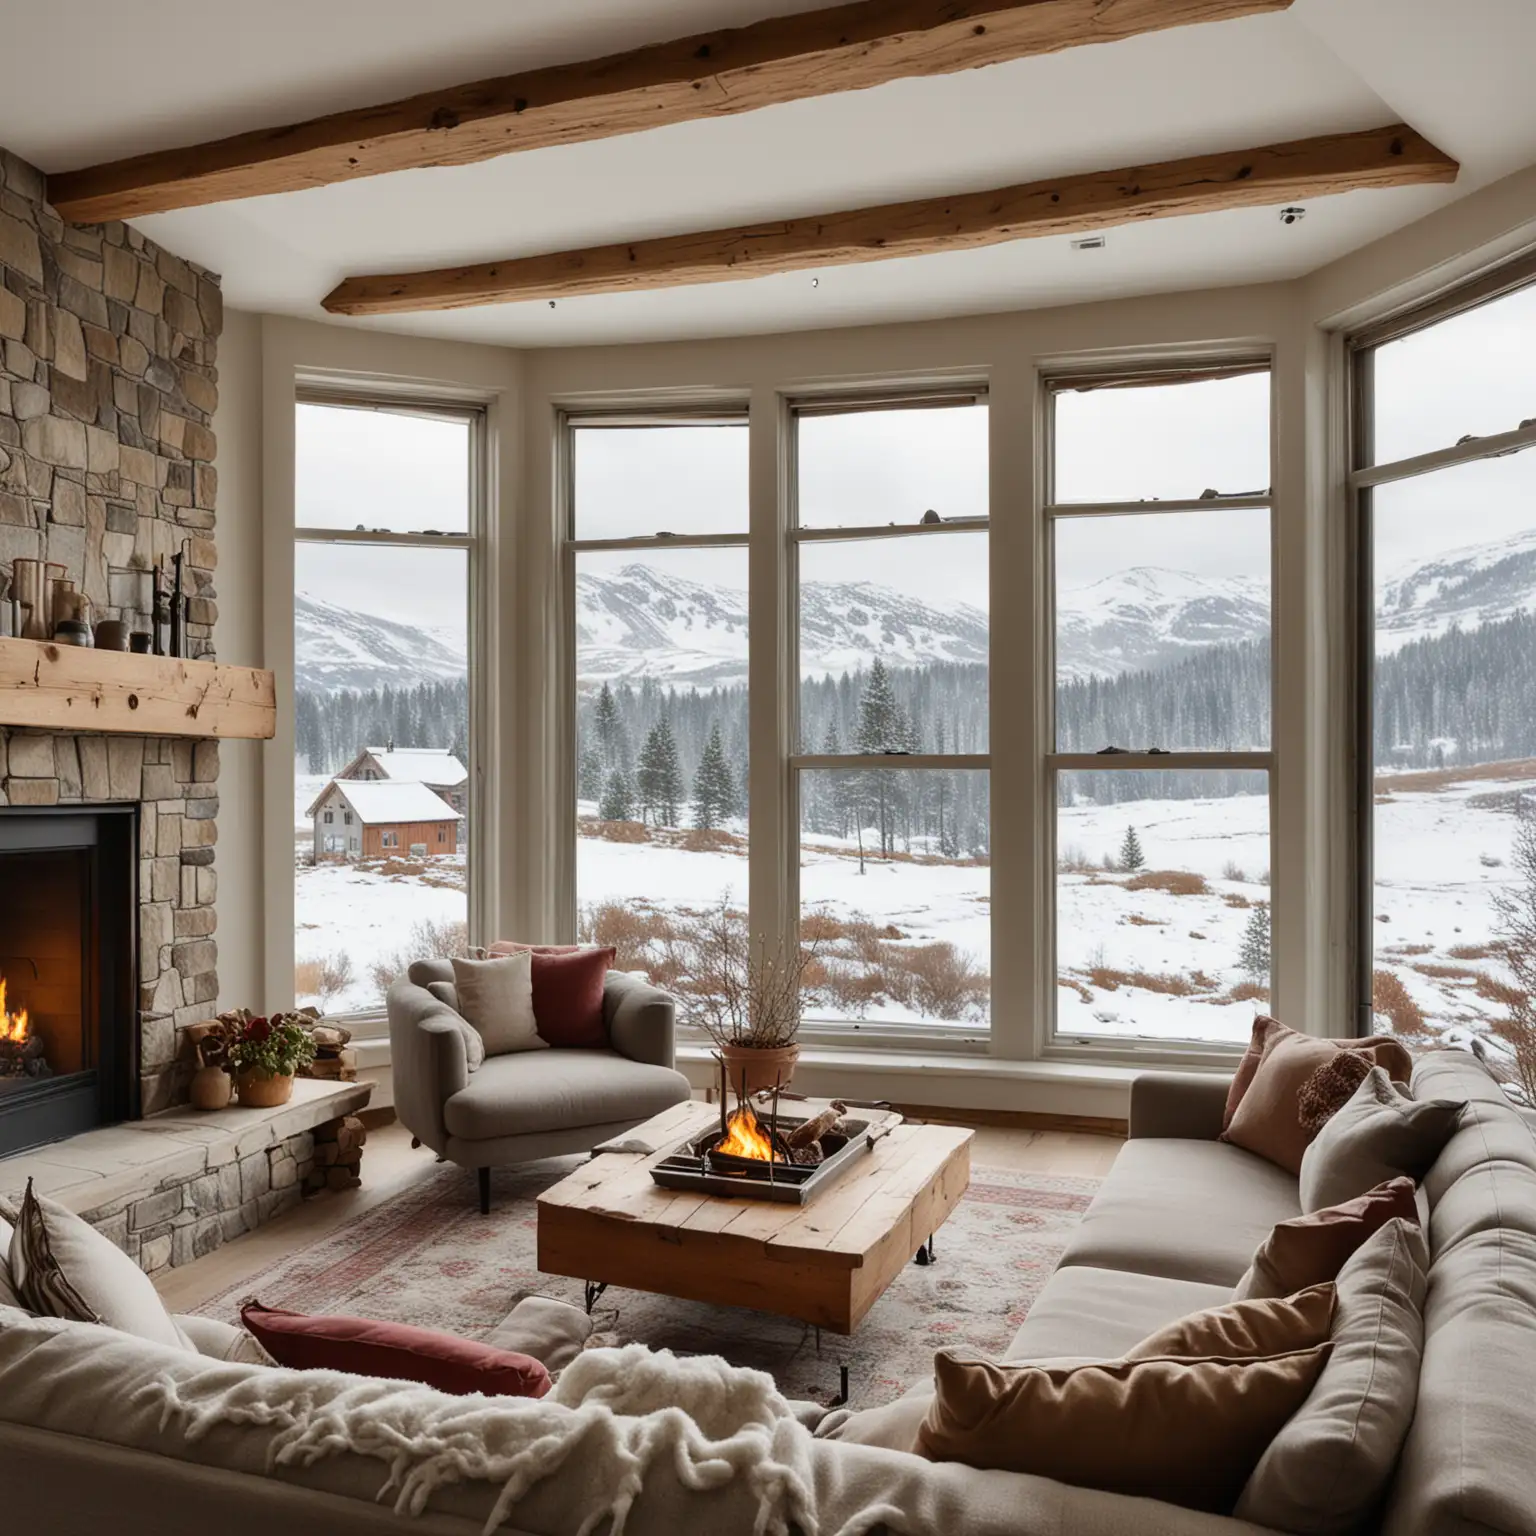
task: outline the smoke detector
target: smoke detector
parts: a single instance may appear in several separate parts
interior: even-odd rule
[[[1100,233],[1071,240],[1071,249],[1078,251],[1091,251],[1104,249],[1107,244],[1107,237]]]
[[[1284,225],[1292,225],[1300,222],[1306,215],[1306,209],[1298,205],[1290,205],[1281,209],[1279,214],[1280,220]]]

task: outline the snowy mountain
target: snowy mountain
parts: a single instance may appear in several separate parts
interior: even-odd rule
[[[456,647],[451,637],[426,628],[362,613],[300,592],[295,597],[295,669],[298,688],[324,693],[344,688],[360,690],[409,687],[424,683],[463,678],[467,669],[462,637]]]
[[[1467,631],[1521,612],[1536,612],[1536,532],[1535,528],[1502,541],[1459,549],[1430,562],[1416,563],[1391,573],[1381,582],[1377,616],[1377,653],[1390,655],[1409,641],[1442,634],[1454,624]]]
[[[1268,587],[1243,578],[1216,579],[1155,567],[1140,567],[1059,594],[1057,603],[1058,671],[1065,678],[1112,677],[1133,670],[1156,670],[1176,663],[1198,648],[1259,638],[1267,634],[1270,620]]]

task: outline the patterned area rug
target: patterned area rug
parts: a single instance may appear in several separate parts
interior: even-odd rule
[[[936,1261],[930,1268],[909,1264],[850,1339],[817,1332],[797,1322],[749,1310],[707,1305],[614,1288],[601,1297],[595,1313],[598,1327],[623,1343],[638,1341],[679,1352],[719,1354],[736,1364],[769,1371],[787,1396],[827,1398],[837,1387],[839,1364],[849,1364],[853,1403],[866,1407],[893,1399],[930,1372],[936,1347],[967,1346],[993,1354],[1005,1349],[1058,1260],[1067,1239],[1099,1186],[1096,1179],[975,1168],[965,1196],[935,1238]],[[240,1302],[256,1295],[266,1304],[309,1313],[345,1313],[445,1329],[467,1337],[483,1337],[500,1323],[520,1295],[532,1291],[581,1305],[581,1281],[539,1273],[536,1264],[536,1195],[580,1165],[573,1157],[495,1173],[491,1216],[479,1216],[473,1173],[444,1166],[389,1203],[374,1208],[203,1305],[200,1312],[237,1323]]]

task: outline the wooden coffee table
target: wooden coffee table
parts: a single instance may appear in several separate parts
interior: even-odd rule
[[[665,1112],[628,1133],[657,1151],[603,1153],[537,1198],[538,1268],[588,1282],[589,1304],[597,1288],[611,1284],[695,1301],[755,1308],[849,1335],[909,1261],[932,1262],[931,1237],[952,1211],[970,1181],[970,1129],[901,1123],[805,1206],[663,1189],[650,1178],[650,1168],[684,1139],[718,1120],[719,1108],[692,1100]]]

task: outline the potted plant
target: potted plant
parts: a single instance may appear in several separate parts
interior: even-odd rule
[[[294,1012],[263,1016],[234,1017],[228,1049],[240,1103],[248,1107],[273,1107],[286,1103],[292,1095],[294,1074],[313,1060],[315,1048],[310,1029],[311,1020]]]
[[[816,961],[821,935],[787,953],[781,944],[770,947],[764,935],[750,936],[743,915],[732,909],[724,896],[696,927],[687,966],[694,1017],[718,1048],[733,1090],[748,1095],[789,1083],[799,1057],[798,1032],[802,1016],[802,993],[806,970]]]

